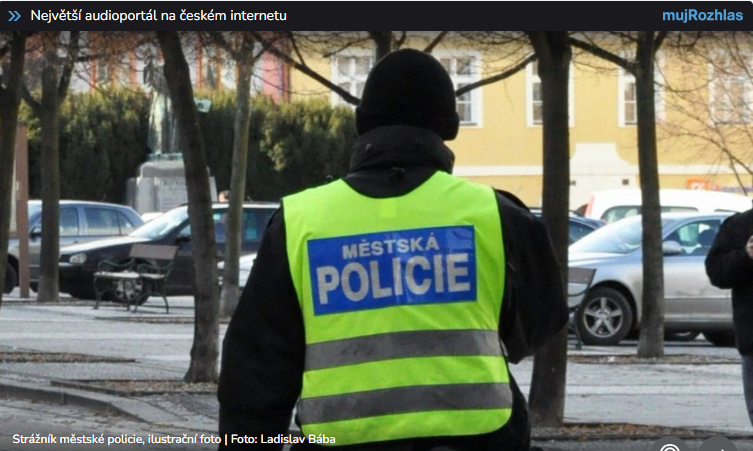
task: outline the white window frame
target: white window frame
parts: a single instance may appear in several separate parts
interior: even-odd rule
[[[717,74],[713,59],[727,56],[722,52],[717,52],[711,55],[708,71],[709,73],[709,125],[743,125],[753,123],[753,83],[743,69],[741,69],[742,73],[735,75],[726,74],[722,75]],[[722,119],[717,116],[716,105],[716,86],[720,83],[728,84],[733,81],[742,83],[743,87],[743,95],[744,109],[739,119],[735,118],[728,118]],[[753,64],[753,53],[747,52],[744,56],[748,61],[748,65]],[[738,112],[731,112],[736,116]]]
[[[534,85],[542,82],[538,74],[534,74],[533,69],[534,65],[539,63],[535,61],[526,66],[526,111],[527,125],[529,128],[540,127],[543,125],[543,120],[540,122],[534,121],[534,110],[533,106],[534,102],[533,97]],[[574,101],[575,97],[574,88],[574,67],[571,62],[569,70],[568,91],[568,104],[569,128],[575,127],[575,108]]]
[[[347,51],[333,55],[331,59],[331,80],[333,84],[338,85],[345,82],[349,83],[348,93],[358,98],[357,87],[357,83],[366,81],[368,74],[375,63],[374,51],[367,49],[350,49]],[[355,74],[355,58],[360,57],[370,57],[369,70],[364,74]],[[340,95],[333,91],[331,94],[331,102],[332,106],[343,105],[355,108],[355,106],[345,101]],[[349,69],[348,74],[345,79],[340,75],[338,58],[348,58]]]
[[[461,50],[437,49],[432,54],[437,60],[450,59],[450,68],[449,72],[453,83],[453,87],[456,91],[460,85],[472,84],[480,80],[481,76],[482,58],[481,53],[477,51]],[[464,127],[472,127],[481,128],[483,125],[483,88],[479,87],[467,93],[470,97],[470,112],[471,116],[470,120],[460,120],[460,125]],[[457,58],[472,58],[471,66],[472,72],[470,75],[456,74]]]
[[[618,67],[618,86],[617,90],[618,110],[618,126],[622,128],[633,127],[637,125],[637,118],[638,114],[637,107],[637,89],[634,90],[635,94],[635,121],[628,122],[625,113],[626,102],[624,96],[624,91],[629,82],[635,84],[635,77],[620,67]],[[663,61],[663,57],[657,55],[654,68],[655,92],[654,96],[655,102],[655,117],[657,121],[661,121],[665,120],[665,78],[661,69]]]

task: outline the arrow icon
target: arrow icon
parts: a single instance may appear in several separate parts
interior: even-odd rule
[[[9,11],[10,15],[11,13],[11,18],[8,20],[11,21],[16,21],[22,16],[16,11]]]

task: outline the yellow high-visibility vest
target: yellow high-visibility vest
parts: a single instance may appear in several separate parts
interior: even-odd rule
[[[358,193],[341,180],[283,198],[287,251],[291,273],[303,315],[306,345],[302,390],[297,414],[304,434],[322,434],[340,445],[422,437],[486,434],[502,427],[510,418],[512,402],[507,367],[498,332],[505,277],[505,258],[499,210],[493,190],[438,171],[419,187],[401,197],[371,198]]]

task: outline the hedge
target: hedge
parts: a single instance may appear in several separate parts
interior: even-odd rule
[[[353,111],[344,107],[332,108],[324,99],[277,104],[266,98],[253,98],[246,193],[253,200],[277,200],[284,195],[326,182],[328,177],[341,177],[347,172],[350,150],[356,136]],[[69,94],[63,104],[60,121],[61,195],[63,199],[95,200],[124,203],[127,179],[137,175],[139,165],[147,159],[149,151],[146,146],[148,130],[149,94],[124,90]],[[210,111],[200,117],[209,167],[219,190],[228,189],[232,167],[233,129],[235,109],[234,92],[196,93],[197,97],[208,97],[213,101]],[[30,194],[32,198],[39,198],[41,183],[39,157],[41,148],[39,120],[26,108],[22,108],[21,118],[29,126],[29,148]]]

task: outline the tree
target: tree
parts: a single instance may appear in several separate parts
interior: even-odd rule
[[[617,49],[632,52],[632,57],[625,57],[609,48],[609,41],[604,45],[600,45],[586,35],[583,39],[572,39],[572,45],[605,60],[615,64],[634,76],[636,81],[638,157],[642,198],[642,230],[643,287],[641,329],[638,351],[638,357],[651,358],[662,357],[664,353],[664,297],[661,213],[659,197],[659,181],[656,137],[655,86],[654,74],[656,53],[661,47],[668,33],[667,31],[640,31],[636,32],[611,32],[607,37],[611,40],[617,38],[621,42]]]
[[[220,305],[220,313],[224,316],[231,316],[238,302],[239,276],[239,266],[243,221],[243,205],[245,198],[246,177],[249,146],[251,112],[250,89],[254,66],[261,54],[254,54],[255,39],[247,32],[228,33],[209,32],[212,41],[234,61],[237,69],[236,86],[236,108],[234,126],[233,151],[227,229],[224,250],[224,264]]]
[[[4,65],[0,79],[0,308],[2,304],[7,263],[7,253],[11,215],[12,190],[16,134],[21,96],[21,89],[25,58],[27,37],[25,32],[4,32],[5,43],[0,47],[0,60],[9,57],[10,61],[7,67]]]
[[[175,113],[182,140],[188,201],[189,224],[191,228],[192,250],[194,274],[195,324],[190,366],[184,378],[188,382],[210,382],[218,380],[217,363],[219,352],[219,314],[216,257],[216,248],[212,215],[212,202],[207,165],[188,64],[186,60],[178,33],[161,31],[157,35],[164,61],[164,71],[170,97]]]
[[[556,257],[563,269],[561,282],[564,290],[567,284],[569,192],[570,181],[569,162],[570,155],[569,142],[569,122],[568,111],[569,69],[572,55],[568,32],[556,32],[528,31],[528,36],[538,59],[538,72],[541,79],[543,120],[543,220],[550,234]],[[533,424],[546,427],[560,427],[564,419],[564,410],[567,358],[567,327],[565,326],[556,337],[542,347],[535,355],[529,403]]]
[[[670,84],[666,82],[665,89],[671,96],[672,102],[667,102],[667,109],[673,113],[675,119],[662,124],[660,131],[669,138],[683,146],[688,140],[700,144],[697,159],[717,162],[730,168],[743,194],[747,194],[753,184],[753,135],[750,124],[753,120],[753,90],[750,83],[753,78],[753,58],[749,52],[753,41],[753,32],[747,31],[684,32],[664,45],[670,47],[680,69]]]
[[[61,31],[40,32],[39,37],[42,53],[42,78],[41,99],[35,99],[27,87],[23,87],[23,95],[24,99],[41,121],[42,153],[41,157],[42,163],[41,168],[43,184],[41,193],[42,205],[42,227],[40,267],[38,294],[38,300],[51,301],[59,301],[58,280],[58,256],[60,252],[59,223],[60,181],[59,152],[59,121],[61,104],[67,94],[73,69],[78,56],[80,31],[71,31],[64,35]]]

